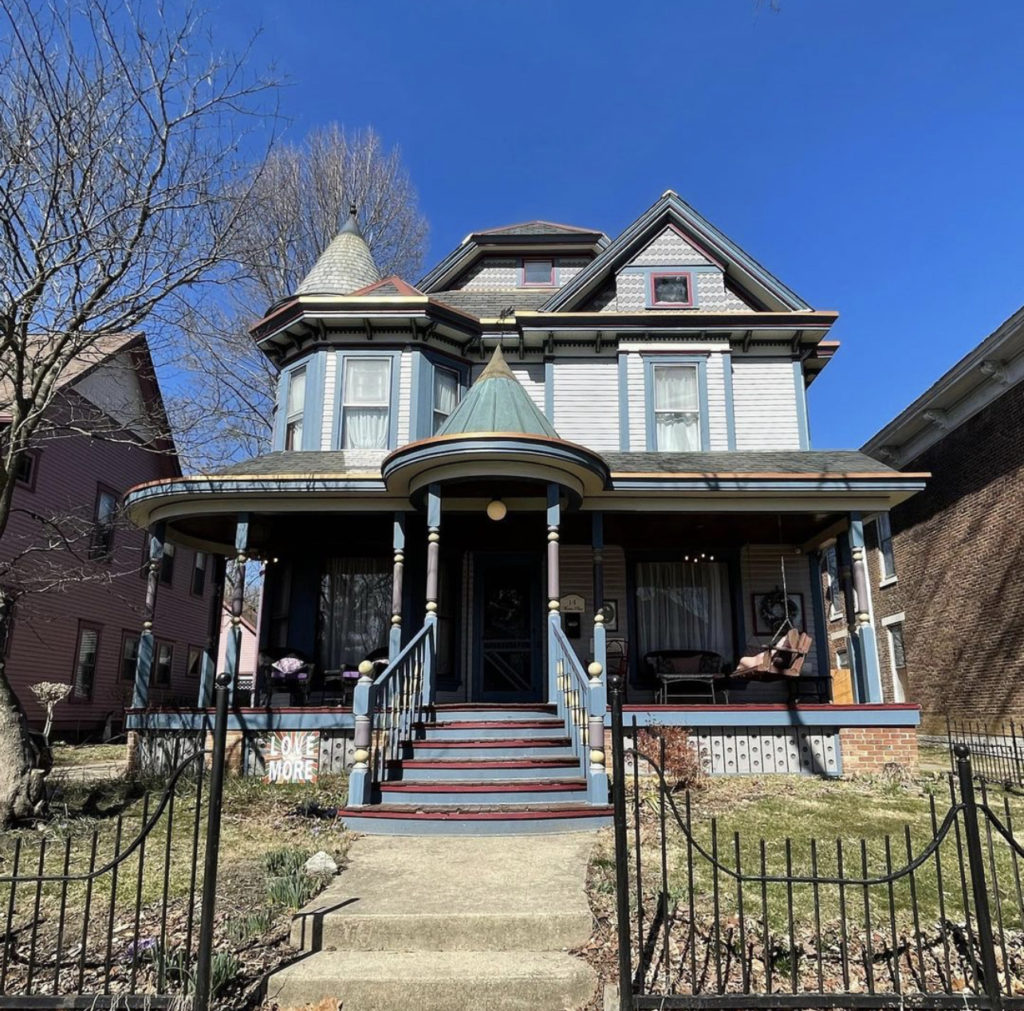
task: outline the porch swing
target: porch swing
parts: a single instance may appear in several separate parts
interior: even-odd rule
[[[730,677],[766,681],[798,678],[813,642],[811,636],[797,628],[793,621],[794,609],[791,604],[788,592],[785,559],[781,551],[779,556],[781,585],[762,597],[759,607],[759,616],[765,619],[766,623],[779,622],[765,643],[756,642],[748,646],[746,654],[741,657]]]

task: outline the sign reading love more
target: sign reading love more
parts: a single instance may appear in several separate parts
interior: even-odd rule
[[[318,774],[320,734],[315,731],[274,732],[258,740],[260,753],[265,771],[263,783],[316,783]]]

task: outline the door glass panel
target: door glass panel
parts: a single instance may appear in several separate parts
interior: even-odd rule
[[[530,695],[534,690],[534,669],[532,574],[527,565],[493,564],[486,565],[482,574],[482,690],[486,694]]]

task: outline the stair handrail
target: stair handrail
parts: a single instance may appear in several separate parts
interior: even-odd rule
[[[360,679],[356,686],[353,699],[353,714],[355,723],[353,765],[349,781],[349,806],[359,806],[371,803],[375,790],[387,777],[391,763],[401,758],[405,744],[412,739],[415,726],[423,721],[427,709],[433,700],[433,674],[435,659],[435,620],[428,619],[420,630],[376,678],[371,677],[375,666],[367,660],[360,664]]]
[[[573,753],[579,762],[581,774],[587,779],[588,802],[603,805],[608,803],[608,789],[605,765],[604,722],[607,704],[606,687],[602,678],[603,666],[595,660],[586,670],[564,632],[559,621],[552,619],[549,623],[548,653],[555,704],[559,715],[566,724]]]

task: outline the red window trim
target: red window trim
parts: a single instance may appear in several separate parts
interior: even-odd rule
[[[521,273],[521,287],[555,287],[555,260],[551,257],[525,257],[522,262]],[[548,282],[526,281],[526,263],[540,263],[538,262],[550,263],[550,269]]]
[[[692,307],[694,303],[694,295],[693,274],[689,271],[665,271],[661,272],[652,272],[650,276],[650,305],[660,307]],[[655,279],[665,277],[686,277],[689,300],[685,302],[664,302],[656,300],[655,289]]]

